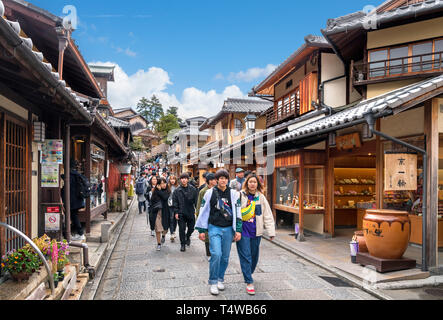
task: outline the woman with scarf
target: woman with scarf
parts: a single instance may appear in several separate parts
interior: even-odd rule
[[[254,281],[251,275],[254,273],[259,260],[259,250],[262,237],[265,231],[272,241],[275,236],[275,224],[271,208],[266,198],[263,193],[263,186],[256,174],[252,174],[247,177],[241,193],[242,233],[241,240],[237,242],[237,249],[241,267],[245,282],[247,285],[246,290],[249,295],[255,295]]]

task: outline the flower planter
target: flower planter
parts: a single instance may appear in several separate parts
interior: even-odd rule
[[[407,212],[390,210],[367,210],[367,211],[363,219],[364,236],[369,253],[376,258],[385,259],[401,259],[403,255],[408,248],[411,230],[411,222]]]
[[[58,273],[59,281],[63,281],[64,279],[65,274],[64,276],[64,270],[60,270],[62,271],[58,271]]]
[[[22,272],[18,273],[11,273],[11,275],[14,281],[19,282],[28,281],[31,275],[30,273]]]

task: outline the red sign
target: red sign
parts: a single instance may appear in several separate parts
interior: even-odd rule
[[[49,213],[60,213],[60,207],[47,207],[47,208],[46,212]]]

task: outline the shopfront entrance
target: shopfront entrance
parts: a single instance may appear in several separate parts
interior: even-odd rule
[[[0,221],[13,227],[28,235],[30,231],[29,174],[29,145],[28,128],[26,123],[5,114],[0,114],[0,217]],[[0,235],[1,253],[2,255],[11,250],[23,247],[25,244],[22,239],[8,230],[0,229]]]
[[[349,234],[350,238],[355,231],[362,230],[363,217],[365,213],[365,209],[375,208],[376,204],[376,156],[372,154],[368,154],[365,156],[353,156],[334,158],[334,218],[335,235],[339,236],[345,234]]]

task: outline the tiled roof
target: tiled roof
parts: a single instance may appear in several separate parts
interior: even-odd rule
[[[349,108],[343,111],[319,120],[280,136],[273,140],[266,143],[266,145],[277,144],[287,141],[300,139],[317,134],[321,131],[332,131],[336,130],[338,126],[342,127],[347,125],[352,126],[355,121],[364,120],[364,115],[368,113],[379,115],[390,110],[393,111],[408,102],[416,98],[426,94],[432,91],[443,87],[443,75],[437,77],[425,80],[387,93],[361,102],[354,107]],[[399,112],[402,110],[395,110]]]
[[[16,46],[25,45],[21,47],[27,48],[32,55],[34,60],[41,64],[44,70],[46,70],[46,78],[52,77],[72,98],[72,103],[76,105],[77,108],[85,117],[90,118],[90,113],[86,107],[82,103],[80,97],[75,94],[71,88],[67,86],[66,82],[64,80],[60,80],[60,76],[58,72],[55,72],[53,66],[49,63],[45,62],[47,61],[41,52],[34,50],[34,47],[32,39],[21,35],[21,27],[19,22],[9,21],[3,17],[5,9],[2,1],[0,0],[0,19],[6,22],[9,26],[9,35],[17,38],[17,40],[21,42]]]
[[[230,98],[226,100],[222,109],[222,112],[229,113],[249,113],[260,114],[268,109],[273,106],[273,103],[260,99],[232,99]]]
[[[118,128],[129,128],[130,126],[129,122],[123,120],[110,116],[107,117],[108,123],[111,127]]]
[[[429,13],[427,12],[443,9],[443,1],[437,0],[427,0],[425,1],[406,5],[390,11],[374,14],[374,21],[376,21],[378,25],[400,19],[413,18],[419,15]],[[333,34],[348,31],[355,29],[361,29],[368,25],[366,24],[369,18],[371,21],[371,16],[361,11],[353,13],[334,19],[329,19],[327,23],[327,28],[322,31],[326,34]]]

